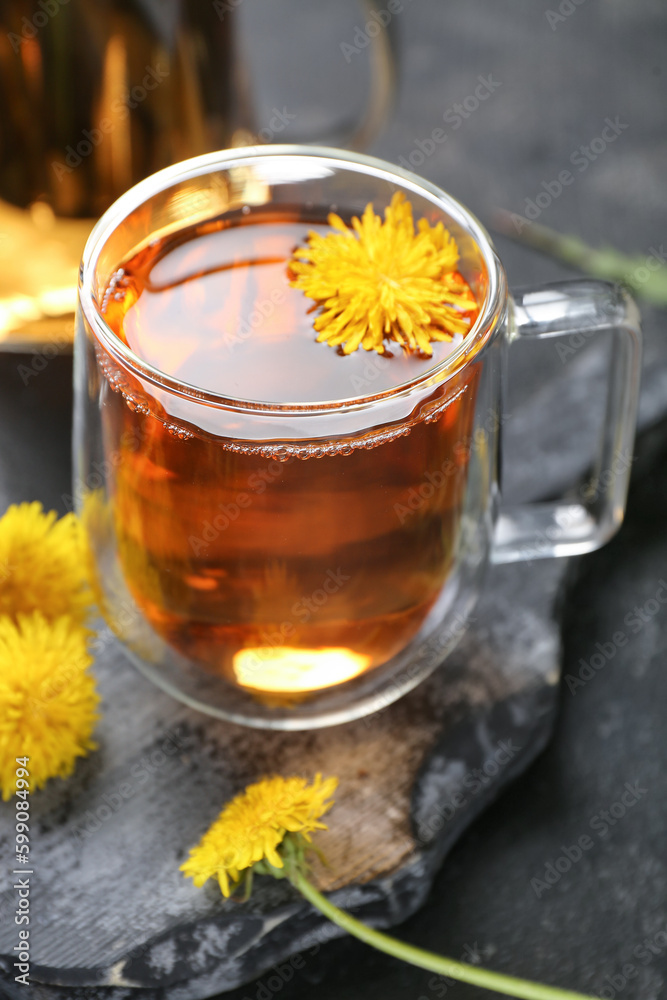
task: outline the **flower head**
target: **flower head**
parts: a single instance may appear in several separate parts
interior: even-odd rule
[[[86,589],[84,568],[85,558],[79,522],[74,514],[67,514],[59,520],[55,511],[44,513],[40,502],[12,505],[0,519],[0,613],[16,619],[18,615],[39,611],[50,622],[66,614],[83,624],[91,603],[90,592]]]
[[[277,776],[265,779],[251,785],[229,802],[180,869],[200,887],[211,877],[217,877],[223,894],[228,897],[248,869],[267,863],[274,869],[282,869],[284,860],[278,850],[286,839],[311,841],[310,834],[316,829],[327,829],[320,819],[333,803],[327,802],[337,786],[337,778],[323,779],[318,773],[310,786],[305,779],[297,777],[286,778]]]
[[[99,700],[94,679],[87,669],[93,661],[86,648],[87,631],[66,615],[50,623],[39,612],[31,615],[18,614],[16,621],[6,616],[0,617],[0,786],[4,800],[14,793],[15,757],[30,757],[29,765],[31,789],[40,788],[53,776],[66,777],[72,772],[76,759],[96,747],[90,737],[98,717],[97,708]]]
[[[339,908],[310,882],[303,862],[304,840],[310,842],[309,832],[325,826],[317,820],[332,804],[325,801],[338,786],[335,778],[323,780],[319,774],[310,788],[303,779],[274,777],[251,785],[228,804],[181,869],[200,886],[211,876],[216,874],[225,897],[230,895],[229,878],[236,885],[244,875],[249,890],[253,868],[277,878],[287,878],[309,903],[334,924],[381,952],[411,963],[416,967],[509,996],[522,997],[528,1000],[593,1000],[592,997],[494,972],[433,953],[392,937],[363,923],[348,912]],[[285,859],[276,850],[281,844]]]
[[[386,209],[384,222],[374,213],[372,204],[368,204],[361,218],[352,218],[352,230],[334,213],[327,219],[335,232],[324,235],[310,231],[307,246],[296,248],[289,266],[292,285],[314,300],[321,311],[313,324],[319,335],[317,339],[342,348],[347,355],[359,347],[384,353],[386,340],[395,341],[406,350],[417,350],[428,356],[432,354],[431,341],[450,341],[454,334],[466,334],[479,308],[469,286],[455,268],[459,257],[457,244],[441,222],[432,227],[426,219],[420,220],[415,232],[411,203],[398,191]]]

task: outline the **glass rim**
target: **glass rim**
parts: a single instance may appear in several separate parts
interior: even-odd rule
[[[476,217],[458,200],[433,183],[403,168],[378,158],[347,150],[299,144],[267,144],[224,149],[178,162],[151,175],[132,187],[113,203],[94,226],[85,245],[79,271],[78,294],[81,311],[94,336],[120,363],[138,377],[171,394],[221,409],[294,414],[322,411],[350,411],[362,409],[375,401],[404,397],[447,381],[463,369],[491,340],[503,315],[507,300],[507,284],[504,270],[486,230]],[[129,215],[152,197],[183,181],[244,165],[259,158],[283,158],[288,156],[330,161],[333,167],[346,167],[394,184],[417,195],[424,196],[457,222],[473,239],[486,267],[488,278],[486,294],[475,323],[458,348],[441,361],[410,380],[375,393],[357,397],[302,403],[288,402],[278,403],[238,398],[198,387],[161,371],[142,359],[110,328],[98,310],[93,293],[95,272],[100,255],[109,238]]]

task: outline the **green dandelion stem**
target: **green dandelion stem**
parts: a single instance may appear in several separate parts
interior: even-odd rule
[[[643,255],[626,255],[611,247],[593,248],[574,235],[560,233],[543,225],[522,220],[521,225],[515,225],[512,214],[500,210],[494,217],[495,228],[503,235],[561,261],[597,278],[620,283],[637,296],[658,307],[667,307],[667,270],[662,246]]]
[[[509,996],[529,1000],[592,1000],[592,998],[583,994],[549,986],[486,970],[439,955],[400,941],[388,935],[367,926],[333,904],[309,882],[298,868],[294,867],[287,875],[294,886],[311,904],[336,925],[365,943],[387,954],[423,969]]]

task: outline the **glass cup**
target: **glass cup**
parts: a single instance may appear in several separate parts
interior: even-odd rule
[[[227,150],[176,164],[143,181],[119,199],[98,222],[85,248],[80,276],[75,358],[74,501],[84,523],[94,586],[102,613],[136,665],[159,686],[193,707],[224,719],[256,727],[296,730],[345,722],[384,707],[416,685],[446,659],[464,632],[488,564],[592,552],[615,534],[624,515],[638,394],[640,339],[637,307],[620,288],[597,281],[567,282],[512,297],[488,235],[464,206],[429,182],[388,163],[327,147],[275,146]],[[442,221],[459,244],[459,266],[481,308],[470,333],[439,363],[422,362],[399,387],[381,389],[381,356],[359,351],[349,393],[303,403],[274,403],[225,395],[171,377],[138,356],[105,324],[100,307],[124,262],[157,239],[209,220],[297,219],[306,224],[325,220],[332,207],[348,221],[370,202],[381,213],[397,190],[411,200],[416,218]],[[605,474],[605,489],[580,491],[582,502],[559,501],[504,508],[500,499],[499,467],[505,358],[516,340],[567,337],[581,330],[614,332],[605,421],[596,467]],[[252,337],[259,313],[238,327],[237,338]],[[195,306],[182,335],[198,320]],[[262,376],[262,353],[258,350],[258,387]]]

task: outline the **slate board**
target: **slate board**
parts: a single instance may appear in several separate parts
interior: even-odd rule
[[[99,750],[79,763],[71,780],[55,780],[32,798],[32,877],[31,999],[198,1000],[252,979],[280,961],[340,933],[282,883],[259,878],[250,905],[223,901],[213,884],[198,890],[177,869],[226,800],[249,782],[267,773],[336,774],[341,780],[328,831],[317,838],[330,866],[314,868],[316,882],[338,902],[378,927],[400,923],[421,905],[447,850],[472,820],[512,777],[524,769],[547,742],[556,706],[561,641],[552,610],[566,564],[545,560],[526,575],[525,566],[492,569],[471,630],[449,661],[415,691],[372,717],[329,729],[295,733],[259,732],[220,722],[179,704],[154,687],[131,666],[111,635],[95,665],[105,713],[98,731]],[[9,997],[26,995],[12,980],[10,955],[17,938],[13,920],[4,920],[0,936],[0,969]],[[14,893],[4,871],[0,904],[6,917],[14,908]],[[1,819],[5,845],[12,833],[8,808]]]

